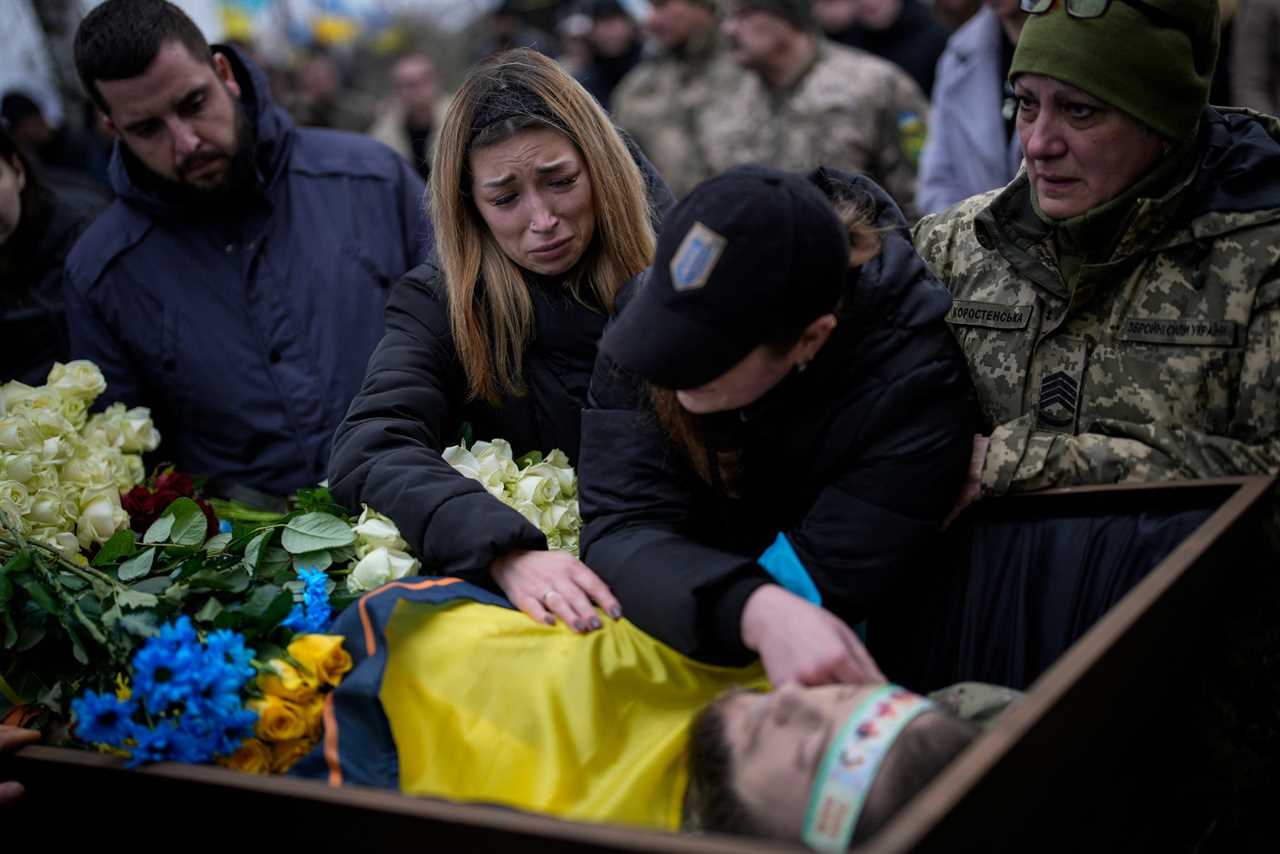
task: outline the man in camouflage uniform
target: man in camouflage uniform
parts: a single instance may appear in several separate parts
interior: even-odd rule
[[[713,0],[653,0],[647,27],[659,47],[659,54],[643,61],[623,78],[613,93],[614,120],[634,138],[679,199],[713,173],[701,145],[709,106],[715,99],[736,88],[746,73],[730,59],[719,41]]]
[[[1018,100],[1017,126],[1026,156],[1024,171],[1006,188],[977,196],[917,225],[916,247],[956,297],[948,319],[966,354],[991,433],[975,440],[973,479],[961,505],[981,493],[994,494],[1059,486],[1266,473],[1280,470],[1280,142],[1280,121],[1259,114],[1206,106],[1218,43],[1217,0],[1116,0],[1092,19],[1068,16],[1060,0],[1028,20],[1009,71]]]
[[[722,28],[735,62],[752,72],[714,101],[704,121],[703,150],[713,173],[744,163],[762,163],[789,171],[806,172],[820,166],[867,173],[885,188],[913,221],[918,159],[925,137],[928,101],[912,78],[896,66],[868,53],[833,44],[819,37],[808,0],[727,0]]]

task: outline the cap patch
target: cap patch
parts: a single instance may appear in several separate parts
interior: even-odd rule
[[[669,267],[673,290],[681,292],[702,288],[706,285],[727,244],[727,239],[700,222],[695,222],[684,238],[670,262]]]

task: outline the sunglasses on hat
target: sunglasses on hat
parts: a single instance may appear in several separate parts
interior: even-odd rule
[[[1112,4],[1113,0],[1061,0],[1069,16],[1081,19],[1097,18],[1103,16]],[[1118,0],[1140,12],[1156,23],[1173,28],[1181,28],[1179,22],[1169,13],[1141,0]],[[1020,9],[1031,14],[1043,14],[1051,10],[1057,0],[1020,0]]]

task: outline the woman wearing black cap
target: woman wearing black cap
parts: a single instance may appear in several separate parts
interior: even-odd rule
[[[807,180],[762,167],[743,167],[701,184],[667,218],[653,267],[620,295],[621,312],[602,340],[583,428],[580,482],[584,559],[607,581],[633,622],[693,658],[729,664],[759,654],[774,685],[793,680],[811,684],[882,678],[849,626],[866,618],[884,598],[923,576],[914,563],[938,528],[964,480],[976,410],[965,362],[944,321],[951,300],[914,253],[902,214],[873,182],[820,171]]]
[[[561,449],[576,463],[580,421],[598,340],[618,289],[648,263],[654,248],[653,212],[670,204],[670,193],[638,154],[632,153],[597,103],[553,61],[533,51],[513,49],[475,68],[450,103],[434,153],[429,189],[438,258],[410,271],[393,289],[387,307],[387,332],[370,360],[364,384],[335,436],[329,468],[333,494],[351,508],[366,503],[391,517],[421,556],[426,571],[498,586],[511,602],[536,620],[554,623],[557,617],[581,631],[601,625],[592,602],[618,617],[618,604],[594,573],[569,553],[548,551],[545,536],[527,520],[442,460],[443,448],[457,442],[464,422],[478,439],[504,438],[520,453]]]

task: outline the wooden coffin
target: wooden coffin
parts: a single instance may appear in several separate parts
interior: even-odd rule
[[[1159,506],[1210,510],[1208,517],[1032,683],[1026,697],[893,819],[864,849],[869,852],[1101,850],[1130,847],[1136,815],[1132,792],[1158,790],[1166,765],[1150,760],[1152,744],[1176,716],[1170,713],[1202,621],[1213,615],[1219,587],[1242,574],[1260,550],[1262,524],[1269,515],[1272,479],[1259,477],[1158,485],[1071,489],[992,502],[987,517],[1032,512],[1038,519],[1103,507],[1119,516]],[[382,790],[331,788],[321,782],[248,776],[212,767],[161,765],[130,772],[112,758],[87,752],[34,746],[0,759],[0,779],[20,779],[29,791],[20,806],[0,812],[0,836],[8,852],[98,843],[118,844],[132,851],[207,850],[355,851],[664,852],[766,852],[803,848],[728,837],[665,834],[561,821],[499,808],[411,798]]]

